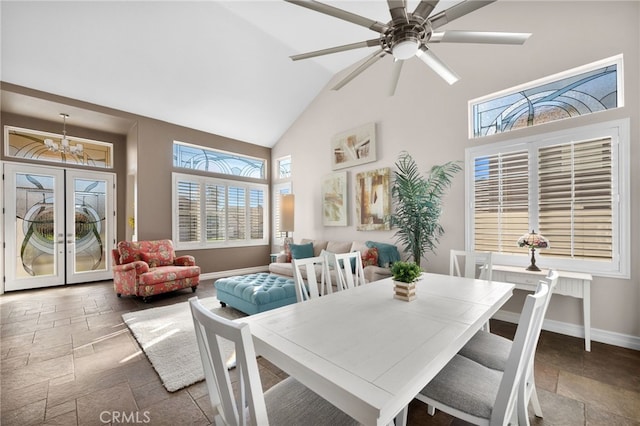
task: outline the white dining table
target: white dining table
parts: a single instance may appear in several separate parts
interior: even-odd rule
[[[386,425],[398,416],[406,416],[406,407],[414,397],[452,358],[462,347],[512,295],[513,284],[425,273],[417,285],[417,299],[409,302],[393,298],[393,283],[390,278],[243,318],[237,320],[249,323],[257,353],[364,425]]]

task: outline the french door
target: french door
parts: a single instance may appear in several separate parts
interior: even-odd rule
[[[5,227],[5,291],[111,279],[110,252],[115,243],[115,175],[111,173],[12,163],[4,163]]]

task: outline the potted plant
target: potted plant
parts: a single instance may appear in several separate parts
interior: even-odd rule
[[[392,200],[395,212],[391,215],[391,224],[399,229],[394,233],[398,243],[410,254],[413,261],[419,265],[428,250],[433,252],[444,231],[439,221],[442,210],[442,199],[455,174],[463,169],[458,162],[448,162],[442,165],[434,165],[426,178],[420,171],[417,165],[409,153],[402,151],[395,165],[394,180],[392,187]]]
[[[392,278],[394,282],[394,297],[402,300],[409,301],[416,299],[416,283],[420,278],[423,271],[417,263],[413,262],[397,261],[392,264],[391,268]]]

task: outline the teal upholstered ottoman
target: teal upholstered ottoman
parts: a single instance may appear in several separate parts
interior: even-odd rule
[[[214,284],[217,293],[217,297],[223,307],[228,305],[250,315],[258,313],[297,302],[295,289],[295,285],[293,279],[267,273],[259,273],[241,276],[235,276],[226,278],[218,279]]]

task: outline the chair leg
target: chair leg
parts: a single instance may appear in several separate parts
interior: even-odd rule
[[[121,297],[121,293],[117,293],[117,297],[120,298]]]
[[[429,415],[434,416],[436,410],[434,406],[430,405],[427,406],[427,411]]]
[[[541,418],[544,416],[543,415],[540,403],[537,394],[535,384],[532,380],[531,385],[532,387],[530,400],[533,407],[534,413],[537,417]]]
[[[192,289],[192,293],[195,293],[197,289],[197,286],[191,287]]]

